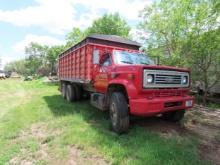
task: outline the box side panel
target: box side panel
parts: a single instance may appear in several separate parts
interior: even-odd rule
[[[92,80],[93,66],[92,58],[93,56],[93,46],[89,45],[87,46],[85,52],[86,50],[86,58],[85,56],[86,62],[86,78],[88,81]]]
[[[61,80],[65,80],[75,82],[73,81],[80,82],[88,82],[92,80],[92,75],[93,67],[92,60],[93,46],[92,46],[88,44],[77,49],[67,53],[63,56],[59,58],[59,69],[58,67],[59,79]]]

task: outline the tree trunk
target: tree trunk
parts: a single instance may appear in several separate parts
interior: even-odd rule
[[[207,99],[208,89],[206,88],[203,95],[203,104],[205,107],[207,103]]]

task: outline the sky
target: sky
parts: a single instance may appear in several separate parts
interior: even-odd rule
[[[36,42],[40,44],[52,46],[53,45],[65,44],[65,37],[68,32],[70,32],[73,27],[77,27],[84,29],[91,25],[94,20],[106,13],[111,13],[118,12],[128,23],[132,28],[132,32],[135,31],[137,25],[140,20],[138,16],[140,11],[146,6],[151,4],[153,0],[0,0],[0,56],[3,66],[7,63],[14,60],[25,58],[24,48],[31,42]]]

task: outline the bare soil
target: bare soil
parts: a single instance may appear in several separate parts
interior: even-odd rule
[[[162,118],[158,117],[147,118],[137,119],[133,120],[133,124],[137,124],[147,129],[157,133],[166,138],[169,138],[173,136],[193,136],[191,135],[198,137],[199,141],[200,141],[199,150],[199,154],[201,159],[210,161],[214,164],[216,165],[220,165],[220,109],[212,109],[205,107],[197,105],[194,105],[196,106],[192,109],[186,112],[185,116],[182,122],[180,123],[175,123],[164,121]]]
[[[55,136],[59,136],[62,132],[59,130],[54,130],[50,131],[45,123],[38,123],[32,125],[30,130],[29,131],[21,132],[19,136],[14,140],[14,144],[15,143],[23,141],[25,144],[25,141],[30,140],[30,138],[34,138],[37,142],[38,147],[36,151],[32,151],[29,149],[24,145],[22,145],[21,152],[10,160],[7,164],[14,165],[32,165],[37,163],[38,162],[44,162],[44,164],[58,165],[62,164],[63,165],[83,165],[81,164],[87,165],[94,164],[101,165],[105,165],[109,164],[108,162],[99,155],[95,154],[90,154],[86,152],[81,148],[73,145],[71,146],[67,146],[67,149],[69,153],[65,159],[61,159],[55,156],[51,151],[48,144]]]

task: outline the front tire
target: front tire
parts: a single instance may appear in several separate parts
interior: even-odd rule
[[[128,132],[129,128],[129,117],[128,104],[124,95],[120,92],[113,92],[111,96],[110,105],[110,115],[111,123],[113,131],[119,134]]]
[[[185,111],[186,110],[175,110],[177,111],[168,112],[163,114],[162,116],[165,120],[173,122],[179,122],[184,117]]]

